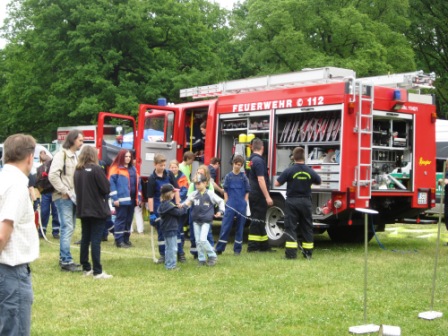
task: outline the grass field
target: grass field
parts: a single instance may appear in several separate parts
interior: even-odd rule
[[[58,265],[59,242],[49,237],[50,243],[41,240],[41,258],[32,265],[35,299],[32,318],[32,335],[275,335],[346,335],[349,327],[363,324],[364,282],[364,245],[334,245],[326,235],[316,236],[316,249],[312,260],[282,260],[285,251],[279,248],[275,254],[248,254],[244,251],[240,257],[233,256],[231,244],[219,259],[216,268],[199,267],[190,256],[179,272],[169,272],[152,261],[149,234],[131,236],[135,247],[127,250],[118,249],[113,246],[112,237],[102,245],[102,261],[104,270],[115,277],[108,280],[95,280],[81,275],[60,272]],[[440,246],[434,306],[434,310],[443,312],[445,317],[431,321],[418,319],[418,313],[430,310],[436,241],[437,225],[391,225],[386,232],[377,234],[385,250],[374,239],[369,243],[367,315],[369,323],[401,326],[402,335],[448,335],[448,330],[448,246]],[[72,252],[78,261],[79,248],[73,245]],[[79,224],[73,241],[80,237]],[[448,240],[444,226],[442,240]]]

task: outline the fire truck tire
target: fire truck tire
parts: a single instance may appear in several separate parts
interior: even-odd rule
[[[355,225],[351,226],[335,227],[330,227],[327,231],[329,236],[333,242],[338,243],[353,243],[358,244],[364,242],[364,226],[360,225]],[[372,239],[375,233],[370,231],[368,233],[368,242]]]
[[[286,240],[286,236],[284,233],[284,214],[283,210],[284,206],[284,199],[281,197],[273,197],[273,206],[269,207],[266,214],[266,224],[265,226],[269,241],[269,244],[276,247],[284,245]]]

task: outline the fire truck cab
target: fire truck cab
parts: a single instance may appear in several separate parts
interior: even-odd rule
[[[384,230],[385,225],[401,218],[415,216],[434,205],[436,161],[435,125],[436,117],[434,96],[420,94],[420,88],[432,88],[433,75],[426,75],[421,72],[357,79],[354,70],[326,67],[285,74],[238,80],[218,84],[181,90],[181,98],[206,99],[173,105],[140,105],[134,145],[138,168],[142,176],[147,176],[153,172],[153,158],[156,153],[163,153],[169,159],[182,160],[183,153],[188,150],[196,152],[198,161],[207,164],[213,156],[221,158],[219,181],[232,169],[230,161],[235,152],[246,157],[250,155],[249,141],[255,136],[263,140],[270,181],[269,190],[275,204],[267,211],[266,228],[271,245],[279,245],[285,242],[283,231],[283,214],[286,186],[274,188],[274,181],[285,168],[292,164],[291,151],[298,146],[304,147],[307,159],[306,163],[319,173],[323,184],[313,187],[314,222],[315,232],[327,232],[333,241],[360,242],[364,238],[363,217],[355,208],[371,208],[379,211],[379,215],[371,217],[372,226],[378,231]],[[206,136],[201,139],[198,127],[206,121]],[[155,132],[159,132],[157,139],[150,136]]]

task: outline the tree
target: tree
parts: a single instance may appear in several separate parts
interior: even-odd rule
[[[225,12],[215,5],[203,0],[184,1],[180,0],[18,0],[15,7],[11,8],[7,36],[10,42],[2,53],[1,67],[5,72],[0,98],[4,104],[0,108],[2,119],[7,116],[5,124],[9,132],[26,131],[47,142],[55,137],[48,130],[55,132],[58,126],[96,123],[96,116],[101,110],[127,114],[135,114],[139,103],[155,102],[159,96],[165,96],[174,102],[179,95],[179,89],[226,77],[226,69],[216,51],[222,52],[227,37],[225,25]]]
[[[403,33],[407,29],[409,21],[402,15],[408,11],[407,2],[398,0],[357,1],[353,0],[279,0],[274,2],[267,0],[247,0],[233,12],[233,21],[239,38],[236,41],[243,51],[242,61],[244,69],[250,69],[251,75],[295,71],[308,67],[337,66],[354,69],[359,76],[366,76],[394,72],[409,71],[415,69],[414,54]]]
[[[437,90],[438,114],[442,117],[448,119],[448,54],[447,50],[448,46],[448,27],[446,19],[448,15],[448,5],[446,1],[440,0],[411,0],[411,13],[410,18],[412,22],[408,32],[408,36],[415,48],[419,66],[428,71],[433,71],[437,74],[436,86]]]

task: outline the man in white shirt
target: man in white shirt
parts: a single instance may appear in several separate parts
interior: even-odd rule
[[[28,176],[33,165],[34,150],[36,143],[32,136],[21,134],[16,134],[7,138],[4,144],[4,161],[5,165],[0,175],[0,312],[0,335],[30,335],[31,319],[31,307],[33,300],[33,295],[29,263],[33,261],[39,257],[39,239],[34,220],[34,213],[28,190]]]

